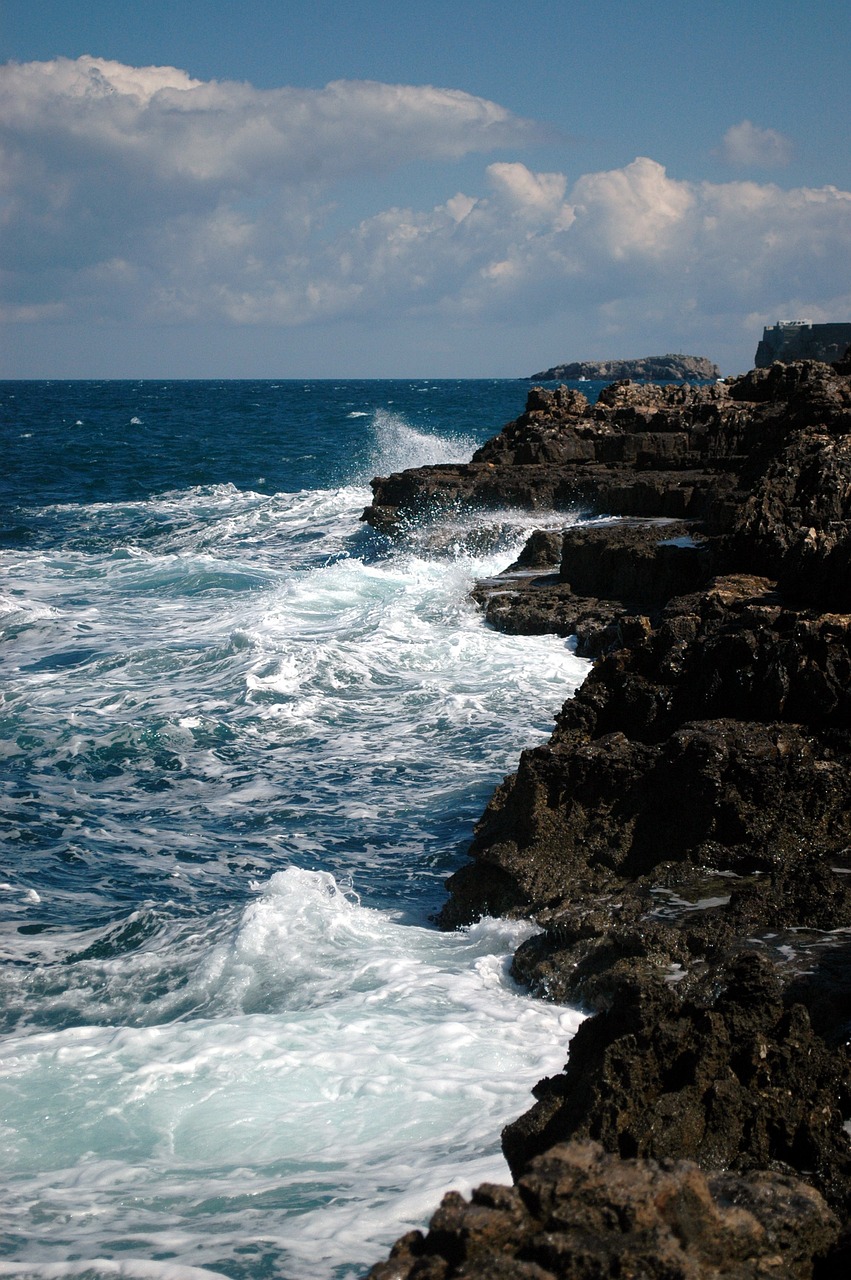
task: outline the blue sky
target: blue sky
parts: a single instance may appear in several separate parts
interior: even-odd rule
[[[521,376],[557,360],[679,352],[710,355],[729,373],[749,366],[763,325],[778,318],[851,319],[851,149],[848,57],[851,47],[851,5],[823,2],[537,3],[437,1],[418,7],[372,0],[315,0],[314,4],[161,0],[4,0],[0,15],[0,343],[0,376]]]

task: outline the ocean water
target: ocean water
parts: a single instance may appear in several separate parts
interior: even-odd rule
[[[507,381],[0,383],[0,839],[0,1129],[0,1276],[359,1277],[402,1231],[424,1222],[445,1190],[508,1177],[499,1149],[499,1129],[529,1105],[531,1084],[562,1065],[580,1013],[529,999],[508,977],[508,959],[527,926],[495,919],[446,935],[430,923],[489,793],[524,747],[548,735],[555,711],[588,669],[561,638],[508,638],[486,628],[466,596],[473,581],[511,563],[533,522],[526,514],[457,512],[448,539],[415,528],[395,547],[360,522],[371,474],[464,457],[523,407],[527,383]]]

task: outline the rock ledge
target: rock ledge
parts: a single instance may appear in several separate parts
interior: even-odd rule
[[[582,1004],[591,1014],[574,1037],[565,1071],[537,1085],[534,1106],[506,1129],[502,1142],[517,1185],[444,1200],[427,1236],[406,1237],[373,1276],[474,1277],[798,1277],[832,1280],[851,1274],[851,1070],[851,362],[777,364],[710,387],[611,385],[593,406],[576,390],[531,388],[525,412],[463,465],[424,469],[376,480],[367,519],[393,535],[413,520],[466,506],[564,512],[562,524],[539,530],[506,575],[478,584],[475,595],[491,624],[509,631],[570,634],[596,664],[575,697],[563,704],[550,742],[523,753],[516,771],[497,788],[475,832],[470,861],[452,877],[440,922],[449,928],[491,913],[526,917],[541,928],[514,956],[514,974],[541,997]],[[591,525],[576,525],[579,511],[608,517]]]

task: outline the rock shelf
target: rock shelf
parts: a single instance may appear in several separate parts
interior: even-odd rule
[[[708,387],[610,385],[594,405],[568,387],[531,389],[525,412],[463,465],[423,468],[376,480],[366,519],[392,536],[413,520],[462,507],[563,511],[564,528],[539,530],[506,575],[478,584],[474,594],[492,625],[512,632],[575,635],[579,651],[597,660],[581,689],[562,707],[549,743],[523,753],[516,771],[497,788],[476,830],[468,863],[451,877],[440,923],[449,928],[491,913],[529,918],[541,928],[514,956],[514,974],[542,998],[580,1003],[592,1014],[576,1033],[564,1072],[537,1085],[533,1108],[505,1129],[503,1144],[516,1186],[447,1197],[428,1230],[403,1239],[372,1277],[722,1277],[837,1277],[851,1274],[851,1072],[847,1047],[851,1029],[851,363],[777,365]],[[577,512],[607,518],[577,526]]]

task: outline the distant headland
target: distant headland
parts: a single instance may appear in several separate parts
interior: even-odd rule
[[[680,381],[710,381],[720,377],[720,369],[707,358],[670,353],[663,356],[649,356],[635,359],[576,362],[561,364],[531,375],[532,381],[569,380],[630,380],[659,382]]]

